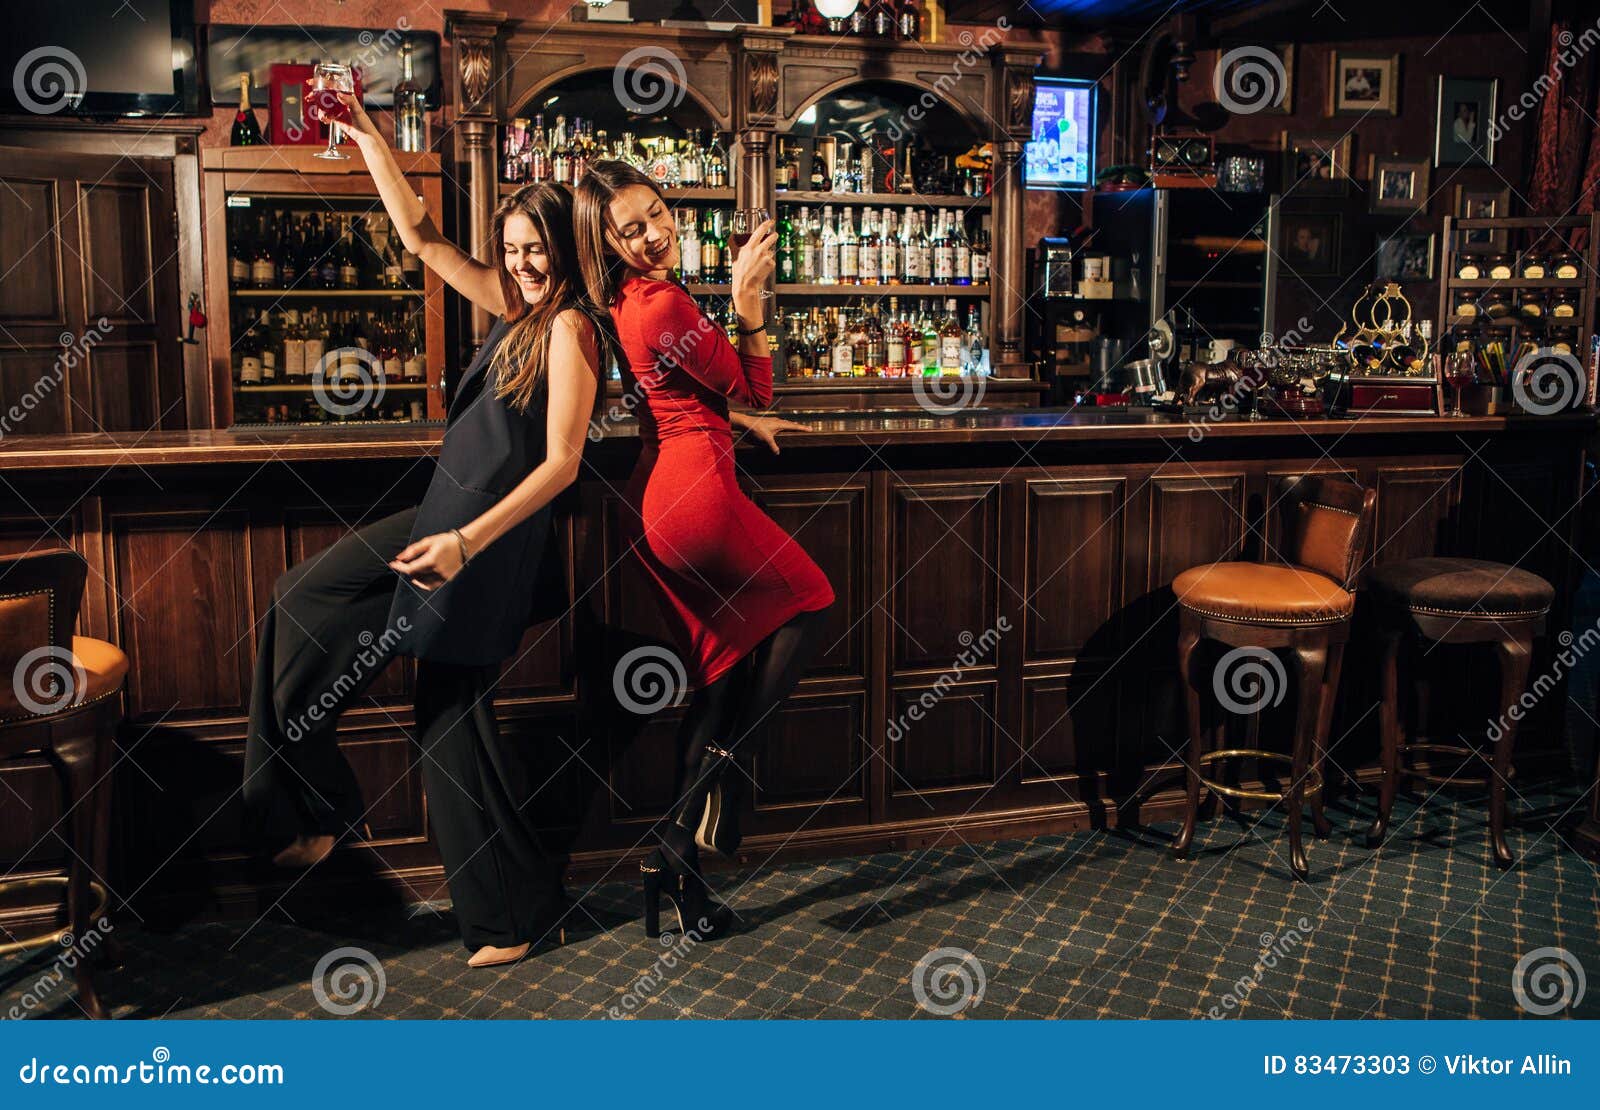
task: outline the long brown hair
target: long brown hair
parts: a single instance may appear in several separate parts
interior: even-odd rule
[[[613,160],[600,160],[591,165],[577,187],[573,210],[573,227],[578,246],[580,266],[588,300],[594,304],[609,309],[616,301],[622,284],[633,272],[616,254],[607,239],[607,213],[610,202],[619,191],[639,184],[651,190],[663,204],[667,202],[659,187],[640,170],[624,162]]]
[[[510,329],[494,352],[491,363],[496,397],[509,398],[512,406],[524,412],[545,386],[550,338],[557,316],[569,309],[578,309],[594,326],[596,342],[603,361],[607,351],[607,328],[603,313],[597,313],[579,284],[580,269],[573,229],[573,197],[565,185],[548,183],[523,187],[503,200],[495,210],[492,223],[494,259]],[[516,213],[528,217],[544,244],[547,284],[542,299],[530,305],[523,297],[520,287],[505,266],[505,223]],[[604,375],[605,365],[597,369]]]

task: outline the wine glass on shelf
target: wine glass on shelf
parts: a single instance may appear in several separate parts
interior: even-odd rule
[[[318,152],[314,157],[331,160],[347,160],[349,156],[337,150],[342,135],[340,125],[350,119],[349,109],[337,98],[339,93],[354,94],[353,72],[348,65],[331,62],[323,62],[316,65],[311,81],[311,94],[308,100],[313,118],[326,123],[329,129],[328,144],[325,150]]]
[[[730,230],[730,242],[735,260],[750,239],[757,227],[771,218],[767,209],[763,207],[734,209]],[[763,289],[760,296],[765,300],[773,295],[769,289]]]
[[[1454,397],[1452,410],[1449,415],[1453,417],[1461,417],[1466,415],[1462,409],[1462,396],[1464,388],[1475,381],[1475,372],[1474,357],[1470,351],[1457,350],[1448,354],[1444,360],[1444,371],[1446,379],[1452,387]]]

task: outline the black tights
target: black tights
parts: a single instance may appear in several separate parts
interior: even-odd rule
[[[693,787],[708,745],[734,752],[746,767],[764,743],[778,707],[794,688],[817,650],[828,610],[800,613],[763,640],[750,654],[716,680],[696,690],[678,734],[679,780],[673,797],[680,799]],[[727,774],[745,774],[736,766],[727,770]],[[693,852],[692,837],[683,851]]]

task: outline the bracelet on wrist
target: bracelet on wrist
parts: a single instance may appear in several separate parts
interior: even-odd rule
[[[749,336],[757,334],[766,330],[768,324],[764,321],[752,328],[736,327],[737,334],[741,336]]]
[[[463,534],[459,528],[451,528],[451,532],[457,540],[462,564],[465,565],[470,561],[470,556],[467,542]]]

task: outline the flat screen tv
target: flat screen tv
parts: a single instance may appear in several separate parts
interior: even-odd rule
[[[1095,168],[1096,106],[1096,82],[1090,79],[1041,76],[1035,78],[1031,139],[1025,144],[1024,171],[1026,187],[1036,189],[1085,189],[1093,186]]]
[[[11,78],[0,85],[0,111],[45,115],[134,116],[157,115],[193,115],[199,112],[199,78],[192,0],[40,0],[11,6],[0,45],[0,74]]]

